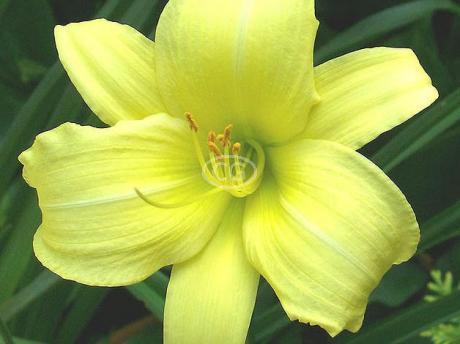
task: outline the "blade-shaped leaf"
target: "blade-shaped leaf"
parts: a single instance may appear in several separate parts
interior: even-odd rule
[[[411,123],[394,137],[390,142],[383,147],[371,159],[385,171],[388,172],[393,169],[406,159],[421,149],[443,133],[448,129],[452,127],[460,121],[460,89],[458,89],[446,97],[438,102],[428,110],[411,121]]]
[[[422,232],[421,241],[418,248],[418,252],[421,253],[432,247],[449,239],[460,235],[460,200],[425,223],[422,227]]]
[[[418,304],[403,311],[398,315],[389,317],[379,321],[355,335],[346,335],[337,339],[337,343],[357,344],[380,343],[383,338],[387,344],[402,344],[418,338],[421,332],[436,325],[447,321],[452,318],[460,315],[460,290],[435,302],[427,303],[422,301]]]
[[[40,212],[36,205],[35,197],[32,190],[27,190],[26,196],[14,199],[21,205],[21,209],[15,209],[14,212],[21,215],[17,217],[7,241],[0,253],[0,280],[2,283],[0,290],[0,303],[9,298],[15,292],[22,277],[26,270],[32,256],[32,240],[34,232],[38,228],[40,221]]]
[[[14,341],[8,328],[4,321],[0,318],[0,339],[2,339],[3,343],[6,344],[14,344]]]
[[[2,169],[0,176],[0,195],[2,195],[18,171],[19,167],[17,160],[17,155],[30,144],[36,134],[45,128],[51,128],[67,120],[72,120],[78,117],[82,102],[81,98],[69,84],[61,66],[57,63],[51,69],[18,114],[15,121],[0,144],[0,165]],[[4,248],[0,252],[0,279],[2,283],[0,290],[0,302],[8,298],[15,290],[32,256],[32,237],[40,222],[40,213],[37,207],[34,192],[30,191],[29,199],[23,199],[16,201],[17,207],[17,222]],[[153,9],[159,1],[143,0],[134,0],[127,8],[122,0],[109,0],[96,17],[103,15],[110,18],[111,14],[108,10],[115,11],[118,6],[123,6],[126,12],[120,20],[133,26],[142,27],[149,23],[155,14]],[[140,15],[142,11],[146,11],[152,9],[149,15]]]
[[[48,271],[43,271],[27,286],[21,290],[15,295],[0,305],[0,317],[5,321],[9,320],[25,308],[32,302],[38,298],[44,293],[61,280],[60,277]]]
[[[46,128],[50,128],[67,120],[66,113],[61,113],[61,117],[54,117],[57,122],[48,123],[49,118],[53,111],[55,104],[59,102],[64,103],[74,103],[77,107],[81,107],[81,99],[77,94],[63,93],[69,83],[59,62],[56,62],[52,68],[47,73],[34,92],[15,117],[14,121],[0,143],[0,166],[2,166],[2,172],[0,175],[0,194],[4,193],[12,179],[18,171],[19,167],[17,160],[17,156],[30,145],[33,139],[38,133]],[[117,18],[122,22],[131,25],[136,28],[143,28],[147,26],[152,25],[155,14],[154,8],[158,5],[159,1],[136,0],[132,2],[130,6],[126,9],[126,14],[121,18]],[[116,11],[117,6],[123,6],[123,1],[119,0],[112,0],[107,3],[95,17],[102,17],[111,18],[109,11]],[[67,97],[76,97],[77,100],[68,99]]]
[[[167,286],[169,279],[167,276],[160,271],[159,271],[145,281],[134,285],[128,286],[127,289],[133,296],[144,303],[146,307],[159,321],[163,322],[163,314],[165,302],[165,298]]]
[[[57,334],[56,343],[75,343],[81,333],[85,328],[92,318],[97,309],[109,291],[108,288],[86,287],[80,289],[76,296],[75,301],[67,314],[63,323],[59,329],[59,333]]]
[[[434,11],[441,10],[447,10],[456,12],[460,11],[460,7],[450,0],[417,0],[395,6],[384,10],[364,19],[345,31],[335,36],[335,38],[323,46],[318,49],[315,56],[317,63],[321,63],[348,51],[353,48],[358,48],[362,45],[370,41],[409,24],[425,16],[431,15]]]

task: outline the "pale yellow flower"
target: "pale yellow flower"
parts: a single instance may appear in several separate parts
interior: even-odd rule
[[[333,336],[345,329],[356,332],[361,326],[368,298],[390,266],[400,263],[414,255],[420,234],[413,211],[403,195],[382,171],[355,150],[430,105],[439,95],[411,50],[382,48],[360,50],[313,68],[313,48],[317,27],[312,0],[171,0],[161,16],[154,43],[129,27],[102,19],[56,27],[56,40],[60,58],[76,88],[94,112],[112,128],[102,129],[66,124],[38,136],[32,147],[20,156],[26,181],[37,189],[43,220],[34,240],[35,255],[47,267],[62,276],[88,285],[115,286],[132,284],[142,280],[166,265],[174,264],[165,309],[165,342],[170,343],[243,343],[248,330],[260,274],[271,284],[290,319],[321,326]]]

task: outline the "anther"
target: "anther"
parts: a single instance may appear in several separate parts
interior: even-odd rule
[[[223,136],[223,145],[225,146],[230,144],[231,138],[231,133],[234,125],[230,124],[229,125],[225,127]]]
[[[216,133],[214,131],[210,131],[208,134],[208,142],[214,142],[215,144],[216,138]]]
[[[231,143],[232,136],[233,124],[227,125],[222,133],[217,135],[215,131],[209,131],[207,137],[207,141],[209,160],[205,159],[200,142],[198,141],[199,137],[197,133],[199,129],[198,123],[189,111],[185,115],[191,130],[191,134],[197,157],[202,168],[203,177],[212,185],[217,187],[209,192],[218,192],[214,190],[223,190],[227,191],[235,197],[241,198],[251,194],[257,189],[261,182],[265,165],[265,156],[262,147],[256,142],[252,140],[247,141],[248,146],[245,146],[246,156],[240,156],[242,149],[241,142]],[[172,204],[164,204],[151,199],[135,188],[136,193],[145,203],[158,207],[167,208],[181,206],[185,202],[180,202]],[[253,154],[257,156],[257,164],[253,163],[251,159]]]
[[[218,147],[214,142],[210,141],[208,141],[208,146],[210,151],[219,159],[223,158],[222,157],[222,154]]]
[[[199,128],[197,123],[192,114],[188,112],[186,113],[185,114],[186,118],[189,124],[191,130],[195,132],[197,132]]]
[[[232,148],[232,152],[234,155],[238,155],[241,150],[241,144],[238,142],[234,144]]]
[[[209,177],[211,174],[207,167],[206,161],[202,152],[201,149],[198,139],[197,130],[198,132],[199,127],[196,121],[193,116],[190,112],[185,112],[185,116],[189,124],[192,134],[192,138],[196,153],[204,174]]]
[[[223,147],[224,145],[224,136],[223,134],[219,134],[216,136],[216,140],[222,144]]]

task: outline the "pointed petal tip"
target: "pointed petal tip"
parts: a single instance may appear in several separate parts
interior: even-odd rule
[[[30,153],[31,155],[30,149],[23,151],[18,157],[18,161],[23,165],[22,170],[22,176],[25,181],[28,185],[33,187],[32,184],[29,174],[26,167],[28,165],[28,161],[30,161]]]
[[[420,60],[414,51],[410,48],[378,48],[383,50],[384,49],[388,50],[390,52],[395,50],[399,51],[403,53],[406,52],[408,56],[408,58],[412,58],[417,61],[419,69],[421,74],[425,74],[426,82],[428,86],[427,99],[427,103],[429,104],[427,107],[437,100],[439,97],[439,93],[437,89],[433,84],[432,79],[425,70]]]
[[[440,96],[439,91],[437,89],[433,84],[431,87],[431,99],[433,99],[433,104]]]
[[[54,30],[55,35],[63,30],[65,26],[63,25],[55,25]]]
[[[309,121],[303,135],[304,137],[337,142],[356,150],[373,140],[378,136],[409,119],[432,104],[439,96],[438,92],[414,52],[408,48],[395,48],[379,47],[359,50],[329,61],[315,68],[315,85],[323,100],[310,112]]]
[[[28,149],[20,153],[18,157],[18,161],[24,166],[26,164],[28,152]]]
[[[151,114],[165,110],[157,88],[157,80],[154,67],[155,55],[154,43],[132,27],[103,19],[90,20],[56,27],[54,31],[56,46],[60,60],[70,79],[93,112],[104,122],[111,125],[122,119],[141,119]]]
[[[54,35],[56,43],[65,37],[69,30],[73,30],[72,29],[82,25],[82,24],[86,22],[74,22],[63,25],[55,25],[54,30]]]

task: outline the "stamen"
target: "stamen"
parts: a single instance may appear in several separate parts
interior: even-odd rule
[[[236,180],[236,184],[240,186],[243,184],[243,174],[242,165],[239,158],[239,153],[241,149],[241,144],[236,142],[233,146],[232,151],[234,159],[234,165],[236,172],[235,178]]]
[[[235,155],[238,155],[241,150],[241,144],[238,142],[237,142],[233,145],[232,149],[232,153]]]
[[[215,144],[216,138],[216,133],[214,131],[210,131],[208,134],[208,142],[214,142]]]
[[[216,135],[215,131],[209,131],[207,138],[209,159],[205,160],[198,138],[199,125],[191,113],[185,113],[185,116],[191,130],[195,151],[202,170],[202,175],[206,181],[216,187],[206,192],[195,195],[175,203],[165,203],[159,202],[151,197],[159,196],[161,192],[179,190],[180,185],[176,182],[161,190],[149,191],[148,196],[135,187],[135,192],[139,198],[148,204],[155,207],[168,209],[186,206],[218,192],[225,191],[238,198],[246,197],[256,191],[261,182],[265,165],[265,155],[263,149],[256,141],[252,140],[246,141],[247,145],[244,150],[245,156],[241,155],[242,149],[241,143],[237,142],[232,145],[231,138],[233,125],[227,125],[222,134]],[[253,155],[255,155],[255,161],[251,160]],[[181,196],[179,192],[172,195]],[[249,177],[245,177],[247,173]]]
[[[223,180],[224,176],[224,174],[222,171],[220,161],[219,159],[219,165],[218,163],[215,155],[211,152],[209,152],[209,154],[212,170],[214,174],[215,177],[217,177],[217,180]]]
[[[218,134],[216,138],[218,142],[219,141],[223,147],[224,145],[224,135],[222,134]]]
[[[208,141],[208,145],[209,149],[218,159],[222,159],[222,154],[218,147],[214,142]]]
[[[255,140],[248,140],[248,144],[247,157],[240,156],[242,147],[241,143],[237,142],[232,146],[226,145],[224,148],[224,153],[218,167],[213,169],[217,178],[209,180],[212,184],[227,191],[235,197],[241,198],[251,194],[257,189],[261,182],[265,165],[265,156],[262,148]],[[257,160],[256,165],[251,159],[254,155]],[[211,162],[213,162],[214,154],[210,152],[211,158]],[[210,150],[215,149],[213,145],[210,145]],[[250,173],[247,179],[245,173]]]
[[[185,113],[186,118],[189,123],[192,134],[193,141],[199,162],[201,167],[204,174],[208,178],[212,178],[212,174],[209,170],[207,165],[199,143],[198,141],[197,134],[199,128],[197,123],[192,114],[190,113]]]
[[[231,182],[232,180],[232,175],[230,159],[229,150],[230,143],[229,141],[224,143],[224,170],[225,180]]]
[[[199,128],[196,121],[191,113],[186,113],[185,115],[189,123],[190,129],[196,133],[196,131],[197,133]]]
[[[198,134],[199,126],[191,113],[186,113],[185,115],[190,127],[198,159],[202,168],[203,177],[211,184],[215,186],[220,190],[224,190],[236,197],[244,197],[253,193],[258,187],[262,179],[265,162],[265,156],[262,147],[255,141],[251,140],[247,141],[248,145],[245,156],[240,156],[242,149],[241,142],[236,142],[233,146],[231,141],[233,126],[232,124],[227,125],[224,129],[223,133],[218,135],[213,131],[208,131],[207,142],[209,153],[209,160],[205,161],[198,139]],[[155,203],[136,190],[139,197],[149,204],[165,208],[175,207],[183,204],[168,205]],[[257,166],[251,159],[254,154],[256,156]],[[245,177],[248,172],[249,178]]]
[[[230,123],[229,125],[225,127],[223,136],[223,145],[225,146],[230,145],[231,141],[231,135],[233,127],[232,123],[231,125]]]
[[[213,130],[208,133],[208,147],[210,151],[210,155],[209,153],[212,168],[214,175],[218,176],[220,179],[221,175],[220,169],[216,162],[216,156],[219,156],[216,153],[219,151],[215,143],[216,139],[216,134]],[[209,145],[213,146],[213,148],[212,149]]]

